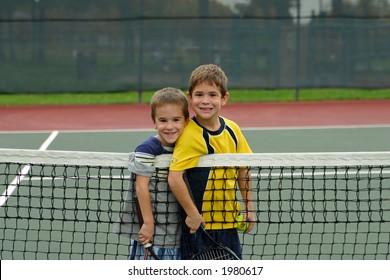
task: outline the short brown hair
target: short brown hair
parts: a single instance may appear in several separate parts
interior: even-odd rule
[[[220,89],[222,97],[224,97],[227,91],[227,87],[228,79],[224,72],[221,68],[216,65],[212,64],[206,64],[198,67],[192,72],[189,81],[188,87],[188,91],[192,96],[193,89],[200,83],[206,82],[211,85],[215,84]]]
[[[186,120],[189,119],[189,116],[188,101],[184,93],[179,89],[171,87],[166,87],[155,92],[155,93],[152,97],[150,102],[151,108],[151,116],[153,121],[155,120],[156,108],[165,104],[174,104],[181,105],[183,114]]]

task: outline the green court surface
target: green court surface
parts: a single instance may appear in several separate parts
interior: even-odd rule
[[[390,126],[351,126],[349,127],[325,127],[262,129],[244,129],[243,131],[254,153],[303,152],[338,152],[361,151],[386,151],[390,150]],[[60,131],[48,148],[50,150],[66,150],[89,151],[114,152],[131,152],[145,137],[156,134],[153,130],[146,130],[110,131]],[[49,136],[51,132],[16,132],[0,133],[0,148],[38,149],[41,145]]]

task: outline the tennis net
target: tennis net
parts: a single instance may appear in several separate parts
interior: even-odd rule
[[[368,152],[364,153],[300,153],[224,154],[203,156],[199,162],[199,166],[215,169],[234,170],[244,166],[250,170],[256,221],[254,229],[248,234],[240,233],[243,259],[304,259],[390,259],[390,152]],[[0,149],[0,259],[128,259],[130,239],[126,234],[118,234],[113,231],[130,185],[130,173],[127,169],[129,153],[114,153],[22,150],[18,149]],[[156,168],[167,169],[170,160],[169,156],[159,156],[156,162]]]

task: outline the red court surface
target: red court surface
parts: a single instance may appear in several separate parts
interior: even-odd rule
[[[316,102],[268,103],[231,103],[222,108],[221,115],[235,121],[243,128],[297,127],[324,126],[384,125],[390,125],[390,100],[382,100],[378,101],[350,101]],[[86,106],[82,105],[72,106],[39,106],[17,107],[0,107],[0,131],[84,130],[106,130],[129,129],[152,129],[153,127],[150,116],[150,109],[148,105],[100,105]]]

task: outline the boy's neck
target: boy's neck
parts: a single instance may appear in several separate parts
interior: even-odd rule
[[[216,131],[220,129],[221,124],[219,116],[215,117],[217,118],[208,119],[204,119],[200,118],[197,116],[195,116],[196,120],[200,125],[208,130],[212,131]]]

